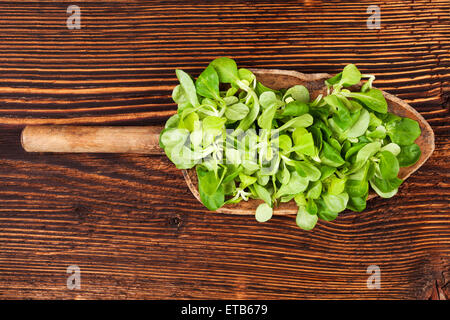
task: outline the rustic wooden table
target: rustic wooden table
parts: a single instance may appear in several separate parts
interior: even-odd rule
[[[449,155],[450,31],[448,0],[424,1],[310,1],[150,1],[76,2],[81,11],[81,29],[67,29],[68,2],[1,2],[0,14],[0,298],[7,299],[165,299],[170,298],[235,299],[362,299],[444,299],[449,297],[450,263]],[[377,86],[406,100],[429,121],[436,135],[436,149],[429,161],[402,186],[397,196],[391,199],[373,199],[364,213],[345,212],[332,222],[320,222],[312,233],[298,229],[292,217],[277,217],[268,223],[259,224],[252,217],[225,215],[207,211],[189,192],[180,173],[165,157],[132,155],[28,154],[21,149],[19,139],[21,129],[27,124],[162,124],[176,109],[169,96],[176,82],[174,68],[181,68],[195,75],[212,59],[224,55],[235,58],[241,66],[335,73],[351,61],[364,71],[377,75]],[[81,273],[81,289],[69,290],[66,285],[67,267],[78,265]],[[366,284],[369,265],[379,265],[381,273],[381,289],[369,289]],[[381,29],[368,29],[366,22],[372,13],[366,11],[369,4],[381,7]]]

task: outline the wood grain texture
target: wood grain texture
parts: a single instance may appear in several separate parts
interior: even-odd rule
[[[1,2],[0,11],[0,298],[128,299],[189,298],[229,298],[408,299],[449,298],[450,292],[449,155],[450,35],[448,1],[289,1],[285,2],[261,1],[142,1],[80,2],[82,17],[81,30],[67,30],[66,24],[68,2]],[[206,211],[189,192],[181,173],[164,157],[139,155],[27,154],[20,148],[20,131],[26,124],[89,124],[160,125],[176,110],[169,95],[176,82],[174,68],[182,68],[196,76],[210,59],[222,55],[233,56],[241,66],[295,70],[307,73],[321,72],[334,73],[352,61],[364,72],[377,75],[376,86],[403,99],[414,107],[432,126],[436,136],[436,149],[431,158],[400,189],[399,195],[391,199],[373,199],[363,213],[346,212],[332,222],[320,222],[313,232],[299,231],[291,217],[275,217],[270,223],[260,224],[250,217],[219,214]],[[368,30],[366,7],[375,4],[381,5],[381,30]],[[381,267],[381,290],[368,290],[366,268],[373,263]],[[81,267],[81,290],[68,290],[66,269],[70,264]]]
[[[21,144],[24,150],[28,152],[80,153],[107,153],[152,154],[164,155],[164,151],[159,144],[159,137],[164,126],[85,126],[63,125],[48,125],[46,126],[26,126],[22,132],[21,137]]]

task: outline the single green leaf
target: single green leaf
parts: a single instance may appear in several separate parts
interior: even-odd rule
[[[313,123],[313,117],[309,114],[305,114],[291,119],[284,124],[282,126],[275,130],[273,130],[273,134],[283,131],[290,128],[308,127],[312,125]]]
[[[199,124],[199,117],[197,113],[195,112],[191,112],[182,120],[185,128],[192,132],[196,129],[196,124]]]
[[[272,207],[272,201],[270,192],[264,187],[258,184],[259,183],[255,183],[251,185],[255,190],[256,193],[258,197],[264,201],[271,207]]]
[[[239,78],[242,80],[246,80],[249,84],[253,82],[256,78],[256,76],[249,70],[245,68],[240,68],[238,71]]]
[[[180,122],[180,117],[178,113],[173,115],[166,121],[165,128],[177,128],[178,126],[179,120]]]
[[[309,112],[309,106],[305,103],[298,101],[290,101],[283,110],[281,114],[281,116],[285,117],[288,116],[292,116],[297,117],[295,116],[300,116]]]
[[[312,230],[315,226],[318,220],[318,216],[316,215],[312,215],[307,211],[305,206],[299,206],[299,207],[296,219],[296,224],[302,229],[307,231]]]
[[[321,152],[320,153],[320,159],[322,163],[328,166],[337,167],[338,167],[342,166],[345,162],[340,155],[339,152],[330,145],[327,142],[323,141],[323,147]]]
[[[294,160],[289,163],[293,164],[296,170],[299,174],[301,177],[306,178],[310,181],[316,181],[320,179],[321,175],[321,171],[312,164],[306,161],[296,161]]]
[[[166,128],[161,132],[159,142],[160,140],[160,145],[161,145],[165,148],[172,147],[179,144],[184,144],[186,141],[189,135],[189,131],[186,129],[170,128]]]
[[[273,210],[267,203],[263,203],[258,206],[256,210],[255,217],[258,222],[265,222],[271,219],[271,218],[273,214]]]
[[[375,111],[382,113],[387,113],[387,103],[383,95],[382,91],[373,88],[365,92],[353,92],[343,93],[345,96],[357,99],[367,107]]]
[[[416,163],[419,159],[421,155],[421,151],[420,147],[416,144],[415,143],[407,146],[402,146],[397,158],[399,162],[400,167],[407,167],[412,165]]]
[[[322,192],[322,182],[320,181],[317,181],[313,182],[309,188],[309,189],[306,194],[306,198],[314,199],[318,199],[320,196]]]
[[[279,105],[277,104],[281,103],[277,98],[275,93],[271,91],[266,91],[259,96],[259,102],[263,110],[264,109],[268,108],[274,105]]]
[[[239,178],[241,182],[240,188],[243,189],[251,185],[257,181],[257,178],[252,176],[247,175],[242,173],[240,173],[239,176]]]
[[[177,111],[180,115],[185,108],[193,107],[185,93],[181,85],[176,85],[172,92],[172,99],[177,103],[178,107]]]
[[[385,198],[389,198],[393,196],[397,193],[398,189],[402,182],[402,180],[396,177],[392,179],[382,179],[375,176],[371,179],[370,180],[370,184],[372,188],[376,191],[379,196]]]
[[[401,150],[400,146],[394,143],[389,143],[381,148],[381,151],[388,151],[392,153],[393,155],[398,156],[400,154]]]
[[[384,179],[391,179],[397,177],[399,170],[399,163],[397,159],[391,152],[387,151],[381,151],[379,154],[379,166],[381,174]]]
[[[206,195],[201,188],[200,186],[199,189],[200,198],[202,202],[209,210],[214,211],[215,211],[224,205],[225,201],[225,198],[224,187],[221,185],[216,192],[212,195]]]
[[[365,195],[368,191],[369,186],[367,180],[358,180],[348,179],[346,182],[346,187],[345,189],[349,196],[354,198],[355,197],[361,197]]]
[[[374,139],[384,139],[386,136],[386,129],[383,125],[377,127],[373,130],[369,130],[366,132],[366,136],[369,138]]]
[[[369,124],[370,120],[370,116],[368,111],[364,109],[361,109],[360,115],[356,121],[352,126],[344,135],[348,138],[356,138],[362,136],[367,131]]]
[[[185,95],[192,106],[195,107],[199,106],[199,104],[196,89],[193,81],[191,77],[186,73],[182,70],[178,69],[176,71],[176,75],[180,83],[181,88],[183,89],[184,95]]]
[[[293,99],[299,102],[307,104],[310,100],[310,97],[308,89],[305,86],[301,85],[294,85],[294,86],[288,89],[284,95],[284,98],[291,96]]]
[[[328,209],[333,212],[340,212],[344,210],[345,210],[349,197],[347,193],[343,192],[338,195],[326,194],[322,195],[323,200]]]
[[[361,74],[357,67],[353,64],[348,64],[350,65],[345,66],[342,73],[341,79],[339,82],[342,86],[347,87],[358,84],[360,82],[361,78]]]
[[[220,184],[220,179],[217,178],[214,172],[208,171],[201,167],[202,166],[197,166],[196,170],[198,179],[199,192],[202,203],[210,210],[214,211],[221,207],[224,203],[225,199],[225,195],[223,185]]]
[[[338,195],[344,191],[345,190],[346,180],[345,178],[339,178],[335,176],[332,176],[329,181],[328,189],[328,193],[332,195]]]
[[[279,190],[277,192],[276,197],[279,197],[284,195],[295,194],[305,191],[308,186],[308,179],[305,178],[300,176],[296,171],[293,171],[290,176],[289,182],[286,184],[281,186]]]
[[[279,149],[283,150],[284,151],[290,151],[290,150],[292,147],[292,141],[290,137],[288,135],[284,134],[278,137],[278,143]]]
[[[321,177],[320,180],[322,181],[326,179],[332,175],[336,170],[336,168],[331,166],[323,165],[321,165],[319,169],[320,169],[321,173]]]
[[[387,133],[393,142],[401,146],[412,145],[416,139],[420,136],[421,132],[418,122],[414,120],[407,118],[402,118],[401,120],[392,122],[387,124]]]
[[[342,76],[342,72],[339,73],[332,77],[326,80],[325,81],[326,84],[330,86],[336,84],[341,80]]]
[[[218,100],[221,100],[219,93],[219,78],[217,73],[213,66],[210,65],[200,74],[195,83],[196,90],[198,94],[204,97],[210,98]]]
[[[369,159],[371,157],[377,153],[380,149],[381,147],[381,143],[377,141],[371,143],[369,143],[362,147],[358,152],[356,156],[356,160],[353,166],[352,167],[351,173],[353,173],[362,167]]]
[[[225,83],[234,83],[239,80],[239,78],[238,69],[235,61],[234,60],[227,57],[221,57],[214,60],[209,64],[212,65],[216,71],[219,77],[220,82]]]
[[[272,127],[272,122],[275,115],[276,109],[277,108],[276,104],[272,104],[271,106],[264,109],[262,113],[258,118],[257,122],[259,126],[261,129],[270,130]]]
[[[362,212],[366,207],[366,200],[367,196],[362,196],[364,197],[350,197],[348,202],[347,204],[347,208],[353,211],[360,212]]]
[[[212,134],[216,135],[220,133],[221,132],[226,121],[226,119],[220,117],[212,116],[207,116],[203,121],[203,130],[206,132],[212,132]]]
[[[303,128],[296,128],[293,133],[292,136],[294,140],[294,145],[290,151],[294,151],[299,155],[303,154],[311,156],[314,156],[315,154],[314,140],[312,135],[313,134],[308,132],[304,134],[300,134],[303,132],[299,129],[305,129]]]
[[[320,218],[327,221],[331,221],[337,218],[339,212],[333,211],[331,211],[325,203],[323,199],[318,199],[314,202],[316,202],[318,209],[318,214],[319,218]]]
[[[249,110],[248,106],[240,102],[227,107],[226,106],[225,114],[226,118],[232,121],[236,121],[241,120],[245,118],[249,112]]]

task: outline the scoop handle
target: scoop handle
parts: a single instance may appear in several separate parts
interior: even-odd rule
[[[164,151],[159,147],[159,134],[163,128],[156,126],[129,126],[125,127],[113,126],[68,126],[47,125],[43,126],[28,126],[23,129],[21,137],[22,146],[26,152],[44,152],[67,153],[125,153],[148,154],[163,154]]]

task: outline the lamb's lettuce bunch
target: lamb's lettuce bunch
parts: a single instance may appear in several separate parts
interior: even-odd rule
[[[256,219],[261,222],[269,220],[275,207],[282,202],[295,201],[298,206],[297,225],[306,230],[312,230],[319,218],[330,221],[346,208],[356,211],[364,211],[370,187],[381,197],[389,198],[395,195],[402,181],[397,177],[400,167],[410,166],[418,161],[421,151],[415,141],[421,133],[418,123],[408,118],[402,118],[387,111],[387,103],[381,91],[371,86],[375,76],[361,74],[354,64],[347,65],[342,72],[325,81],[328,89],[327,96],[320,95],[312,101],[308,91],[302,84],[281,90],[273,90],[261,84],[250,70],[238,67],[231,58],[222,57],[212,61],[196,80],[180,69],[175,71],[180,83],[173,89],[173,99],[178,105],[178,112],[168,120],[160,138],[160,144],[172,162],[180,169],[196,168],[200,196],[203,203],[209,210],[216,210],[226,204],[260,198],[263,202],[256,211]],[[368,79],[359,90],[350,90],[363,79]]]

